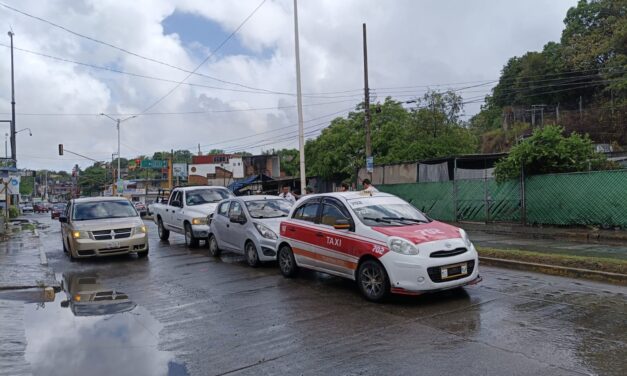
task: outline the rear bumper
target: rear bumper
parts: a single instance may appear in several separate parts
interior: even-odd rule
[[[126,254],[138,252],[144,252],[148,250],[148,238],[146,234],[136,234],[129,238],[109,241],[98,241],[90,239],[71,239],[71,248],[74,257],[80,258],[99,257],[105,256]]]

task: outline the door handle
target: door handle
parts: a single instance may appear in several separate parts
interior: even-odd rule
[[[324,237],[324,234],[321,232],[316,232],[315,236],[316,235],[318,237]]]
[[[228,224],[226,224],[227,229],[229,227],[231,226]]]
[[[168,209],[165,209],[166,212],[168,212]]]

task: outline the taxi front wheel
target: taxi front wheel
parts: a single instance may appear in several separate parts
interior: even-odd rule
[[[365,260],[359,267],[357,275],[357,282],[360,290],[367,300],[375,302],[379,302],[385,299],[389,294],[390,288],[388,275],[382,264],[374,260]]]
[[[298,272],[298,267],[295,260],[291,247],[287,245],[283,245],[278,252],[277,259],[279,264],[279,268],[284,277],[290,278],[295,276]]]

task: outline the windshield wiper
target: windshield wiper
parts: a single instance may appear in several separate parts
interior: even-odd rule
[[[364,220],[369,220],[374,221],[378,223],[381,222],[391,224],[391,221],[386,219],[385,217],[378,218],[372,217],[363,217]]]
[[[381,217],[382,219],[393,220],[407,221],[411,222],[420,223],[429,223],[429,222],[424,220],[418,219],[409,218],[401,217]]]

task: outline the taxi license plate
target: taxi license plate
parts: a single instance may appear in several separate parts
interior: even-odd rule
[[[467,263],[462,263],[464,264],[458,264],[458,265],[442,267],[441,270],[441,278],[444,279],[452,278],[458,276],[462,275],[466,275],[468,274],[468,270]]]
[[[114,242],[108,242],[107,244],[107,248],[119,248],[120,246],[120,242],[116,242],[118,241]]]

